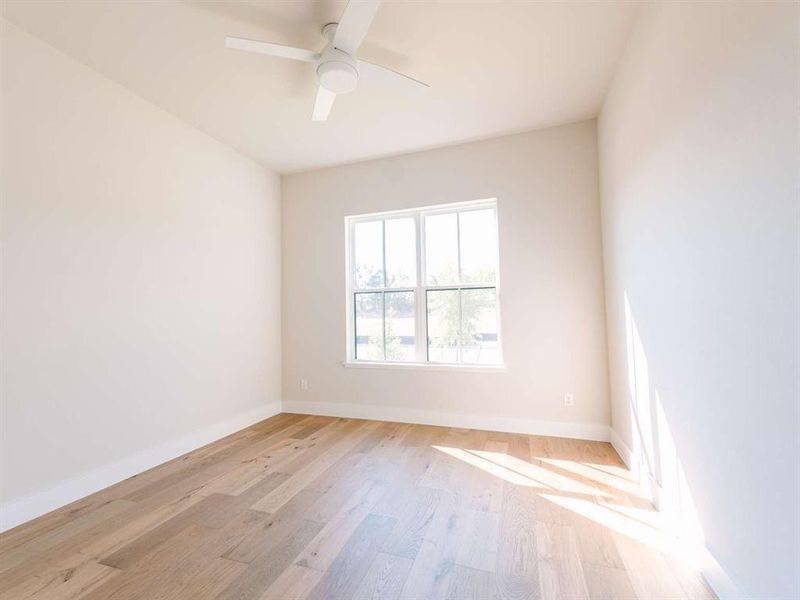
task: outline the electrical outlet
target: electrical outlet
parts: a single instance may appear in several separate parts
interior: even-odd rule
[[[300,389],[303,390],[308,390],[309,388],[308,384],[308,380],[304,378],[300,378]]]
[[[567,393],[565,394],[564,395],[564,405],[567,406],[573,406],[574,404],[574,398],[573,394]]]

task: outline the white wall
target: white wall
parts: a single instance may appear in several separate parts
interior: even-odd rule
[[[595,122],[589,121],[530,133],[283,177],[283,398],[287,409],[424,421],[451,422],[475,426],[543,430],[555,433],[603,437],[609,422]],[[345,358],[345,216],[349,215],[485,198],[498,198],[501,293],[505,373],[485,373],[343,368],[341,363]],[[565,391],[575,394],[575,406],[568,410],[562,403]],[[569,428],[557,423],[589,424],[583,428]],[[308,379],[309,390],[300,390],[300,378]]]
[[[2,384],[1,468],[4,527],[146,467],[267,414],[271,402],[280,401],[280,182],[277,176],[4,21],[2,25]]]
[[[799,598],[798,443],[800,392],[798,385],[799,282],[800,150],[798,111],[800,104],[800,36],[797,3],[722,3],[669,3],[647,6],[626,51],[599,120],[602,205],[612,393],[613,428],[627,444],[643,453],[642,460],[663,488],[673,487],[676,462],[682,466],[708,547],[738,588],[758,599]]]

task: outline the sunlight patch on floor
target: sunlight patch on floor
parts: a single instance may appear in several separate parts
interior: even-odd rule
[[[642,496],[642,490],[636,482],[618,475],[609,473],[598,467],[607,467],[607,465],[598,465],[582,463],[568,460],[545,458],[538,458],[544,464],[548,464],[572,473],[579,476],[626,493],[638,496]]]
[[[444,446],[434,445],[433,448],[448,455],[465,462],[475,467],[513,484],[521,486],[543,489],[550,488],[545,483],[527,475],[519,473],[514,470],[509,468],[500,462],[496,462],[474,454],[469,451],[459,448]]]
[[[485,471],[513,484],[522,486],[590,496],[612,497],[599,489],[558,473],[542,466],[524,461],[504,453],[479,450],[470,450],[446,446],[433,445],[433,448]]]
[[[566,510],[668,556],[678,559],[691,568],[700,569],[706,564],[707,556],[704,548],[695,537],[685,535],[685,530],[668,515],[660,513],[645,500],[646,495],[640,485],[623,475],[629,473],[621,468],[561,459],[543,458],[528,462],[501,452],[459,448],[434,444],[435,449],[514,485],[533,489],[541,497]],[[641,500],[645,506],[632,506],[629,502]]]

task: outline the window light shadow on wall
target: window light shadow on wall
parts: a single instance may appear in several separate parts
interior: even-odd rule
[[[668,523],[668,528],[688,544],[702,546],[704,536],[663,407],[658,390],[652,383],[646,353],[634,318],[627,292],[624,296],[626,335],[628,384],[630,420],[632,430],[631,467]]]

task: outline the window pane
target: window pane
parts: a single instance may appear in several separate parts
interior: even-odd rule
[[[354,255],[355,260],[353,276],[355,289],[376,288],[383,287],[384,282],[383,273],[383,221],[373,221],[371,222],[356,223],[354,229]]]
[[[385,220],[386,287],[413,287],[416,283],[416,233],[415,222],[413,218],[401,218]]]
[[[383,293],[355,293],[355,325],[356,347],[356,358],[364,360],[383,360],[384,356],[383,347]]]
[[[463,363],[476,363],[483,364],[500,362],[500,356],[498,340],[496,288],[485,288],[483,289],[466,289],[461,291],[461,304],[462,326],[461,335],[462,349],[461,358]]]
[[[427,292],[428,336],[428,360],[432,362],[446,362],[453,363],[458,362],[459,316],[459,290],[437,290]]]
[[[434,215],[425,217],[425,249],[426,277],[428,285],[445,285],[458,283],[458,250],[457,213]]]
[[[395,361],[414,361],[416,357],[415,344],[415,307],[414,292],[385,292],[385,315],[386,323],[385,327],[386,343],[385,348],[386,360]]]
[[[461,283],[481,283],[492,284],[496,283],[497,257],[497,235],[495,213],[494,209],[485,209],[459,213],[460,225],[460,233]]]

